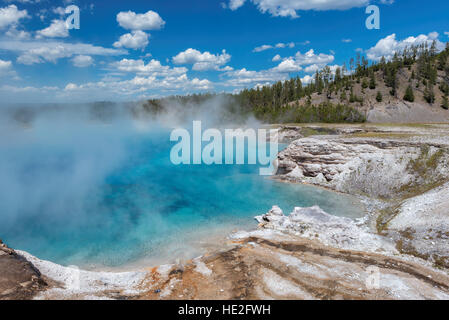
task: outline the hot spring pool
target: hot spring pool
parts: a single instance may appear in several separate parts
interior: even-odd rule
[[[175,166],[169,161],[170,149],[173,145],[169,140],[169,131],[160,129],[141,130],[127,124],[85,124],[59,125],[37,122],[32,128],[22,129],[12,134],[10,130],[0,138],[0,238],[13,248],[26,251],[40,258],[65,265],[76,265],[86,268],[101,268],[122,267],[144,261],[148,263],[167,263],[200,255],[211,238],[221,239],[232,230],[256,228],[253,216],[265,213],[274,205],[279,205],[287,214],[296,206],[319,206],[331,214],[350,217],[360,217],[363,213],[362,206],[353,198],[312,187],[280,183],[258,175],[259,167],[247,165],[218,165]]]

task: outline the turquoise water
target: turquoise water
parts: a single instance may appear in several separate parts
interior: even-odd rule
[[[160,263],[173,261],[177,258],[191,258],[202,253],[207,244],[207,239],[225,235],[232,230],[256,228],[253,216],[265,213],[274,205],[279,205],[287,214],[296,206],[319,206],[329,213],[342,216],[360,217],[361,207],[351,198],[313,187],[280,183],[258,175],[259,166],[219,165],[174,166],[170,161],[169,131],[159,128],[141,130],[127,124],[58,126],[38,123],[34,127],[3,138],[0,144],[1,157],[0,162],[0,237],[12,247],[27,251],[41,258],[65,265],[78,265],[88,267],[121,267],[144,260]]]

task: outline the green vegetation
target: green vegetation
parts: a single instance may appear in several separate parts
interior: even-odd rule
[[[447,110],[449,109],[449,105],[448,96],[444,96],[443,99],[442,108]]]
[[[391,199],[392,205],[382,210],[381,210],[376,222],[377,230],[380,234],[387,229],[389,223],[399,212],[398,210],[401,203],[405,200],[419,195],[439,187],[447,182],[447,178],[441,176],[438,172],[438,167],[448,154],[448,149],[438,149],[432,152],[431,147],[425,145],[421,147],[420,154],[414,159],[410,160],[406,170],[416,178],[409,183],[400,187],[395,193],[395,197]]]
[[[374,70],[372,73],[371,71],[370,81],[369,88],[372,90],[376,89],[376,83]]]
[[[329,123],[344,122],[365,122],[365,116],[357,109],[365,104],[365,94],[371,90],[378,88],[376,102],[382,102],[386,96],[382,91],[382,79],[392,97],[398,98],[398,91],[405,74],[409,83],[403,99],[412,102],[417,100],[413,88],[425,87],[421,91],[425,100],[430,104],[435,103],[438,95],[434,91],[439,89],[443,94],[442,107],[447,109],[449,105],[448,99],[449,93],[449,43],[446,49],[438,53],[435,41],[430,47],[426,43],[406,48],[402,53],[396,53],[389,62],[383,57],[379,62],[369,65],[368,59],[358,54],[356,59],[350,59],[349,68],[345,64],[334,71],[328,66],[317,72],[314,77],[314,81],[304,85],[299,77],[277,82],[272,85],[261,86],[251,89],[244,89],[238,94],[221,94],[227,97],[225,111],[235,117],[248,116],[253,113],[260,120],[271,123],[306,122],[325,122]],[[148,101],[144,108],[154,113],[163,112],[167,99],[180,104],[188,104],[190,109],[195,104],[201,104],[207,99],[217,95],[210,94],[181,97],[174,97]],[[316,99],[321,102],[315,104]]]
[[[363,132],[359,133],[356,133],[345,135],[345,137],[352,138],[381,138],[385,139],[387,138],[396,139],[408,139],[412,137],[416,136],[416,134],[407,133],[403,133],[383,132]]]
[[[376,100],[377,102],[381,102],[383,101],[383,97],[381,92],[379,90],[377,93]]]
[[[403,99],[406,101],[410,102],[414,102],[415,99],[412,87],[410,84],[407,88]]]
[[[335,130],[331,129],[323,128],[320,127],[320,128],[303,127],[300,131],[303,136],[306,137],[321,135],[333,135],[337,134]]]
[[[419,179],[419,180],[404,186],[397,192],[404,197],[402,198],[407,198],[421,194],[433,189],[434,189],[448,181],[438,174],[437,168],[441,161],[447,154],[447,150],[441,149],[431,153],[430,147],[424,145],[421,149],[421,153],[418,158],[410,161],[408,165],[407,170],[413,174]]]
[[[433,90],[433,86],[430,81],[427,81],[427,84],[424,93],[424,99],[428,102],[426,103],[433,104],[435,101],[435,94]]]
[[[242,105],[249,105],[249,109],[257,111],[257,116],[263,119],[276,119],[291,114],[290,121],[294,120],[299,112],[306,110],[310,113],[309,108],[312,104],[312,96],[321,96],[326,100],[326,104],[338,104],[332,100],[337,100],[342,104],[348,104],[355,107],[363,106],[365,90],[374,90],[380,86],[375,79],[381,76],[391,96],[397,97],[400,80],[399,74],[404,74],[404,70],[412,70],[409,85],[404,96],[404,100],[412,102],[416,99],[413,89],[413,81],[417,84],[421,83],[425,84],[424,95],[425,100],[432,104],[436,99],[435,91],[439,69],[445,73],[444,81],[440,84],[440,90],[449,96],[449,66],[447,62],[449,55],[449,44],[441,53],[437,53],[436,41],[429,47],[426,43],[421,45],[407,48],[401,53],[396,53],[389,62],[384,58],[370,66],[367,59],[358,55],[356,59],[351,59],[348,69],[345,65],[336,69],[335,75],[329,67],[315,73],[314,82],[304,85],[299,77],[282,82],[278,82],[271,86],[258,87],[254,89],[245,89],[238,95]],[[357,117],[337,117],[339,121],[345,118],[348,122],[361,119]],[[355,84],[360,84],[363,96],[357,96]],[[382,92],[379,90],[376,97],[376,102],[382,102],[383,98]],[[310,117],[305,116],[305,122]],[[346,106],[345,112],[350,106]],[[296,108],[297,112],[291,110]]]
[[[399,205],[395,205],[395,206],[381,210],[380,209],[379,215],[376,220],[376,228],[378,233],[381,234],[385,231],[388,227],[389,222],[399,213]]]
[[[295,104],[286,106],[280,109],[276,109],[256,108],[255,113],[256,117],[266,122],[273,123],[292,123],[290,122],[299,123],[362,123],[366,121],[366,119],[364,115],[354,108],[340,104],[335,105],[330,103],[323,103],[317,106],[313,105],[306,105],[302,106]]]

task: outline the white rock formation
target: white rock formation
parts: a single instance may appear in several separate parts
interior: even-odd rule
[[[381,252],[393,254],[397,253],[394,243],[386,238],[372,233],[360,223],[355,220],[343,217],[339,217],[328,214],[322,210],[317,206],[309,208],[302,208],[298,207],[286,217],[278,206],[274,206],[269,212],[261,216],[257,216],[256,219],[259,223],[260,229],[265,229],[272,230],[319,241],[324,244],[332,247],[363,251],[377,252]],[[258,236],[261,236],[259,231]]]
[[[411,159],[417,158],[421,152],[420,147],[392,142],[379,142],[368,140],[328,140],[312,138],[303,138],[295,141],[278,155],[278,174],[291,181],[315,184],[339,191],[354,194],[366,194],[376,197],[387,197],[396,189],[410,182],[414,177],[407,172],[407,166]]]
[[[33,264],[44,276],[60,283],[60,288],[56,287],[42,293],[37,299],[100,299],[115,298],[113,293],[107,293],[112,291],[119,294],[130,296],[139,294],[139,286],[147,275],[147,271],[123,272],[95,272],[82,270],[75,267],[66,267],[47,261],[39,259],[26,252],[17,250],[18,253]]]

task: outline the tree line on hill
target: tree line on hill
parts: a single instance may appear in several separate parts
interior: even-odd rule
[[[444,50],[438,53],[436,41],[430,46],[426,43],[416,46],[412,46],[395,55],[388,62],[384,57],[378,62],[374,62],[370,65],[367,59],[359,54],[349,62],[349,69],[346,64],[333,70],[328,66],[316,72],[314,80],[304,85],[299,77],[277,82],[272,85],[243,90],[237,94],[222,94],[228,98],[224,107],[226,111],[241,116],[252,114],[258,119],[268,123],[294,123],[317,122],[331,123],[346,122],[362,122],[366,121],[365,115],[351,104],[357,103],[363,106],[365,90],[377,90],[379,76],[389,90],[388,95],[410,102],[415,102],[415,90],[420,89],[423,93],[423,97],[428,104],[435,104],[435,90],[440,90],[442,97],[441,108],[449,109],[448,99],[449,95],[449,42]],[[187,105],[200,104],[217,95],[211,94],[196,94],[187,96],[177,96],[161,99],[147,100],[144,106],[148,111],[155,113],[162,112],[169,101]],[[398,89],[400,84],[398,73],[405,68],[410,73],[404,96],[398,97]],[[312,95],[322,96],[324,102],[314,105],[312,101]],[[385,94],[378,90],[375,98],[377,102],[383,102]],[[354,89],[357,84],[361,89],[361,96],[357,96]],[[444,76],[437,87],[439,71]]]

